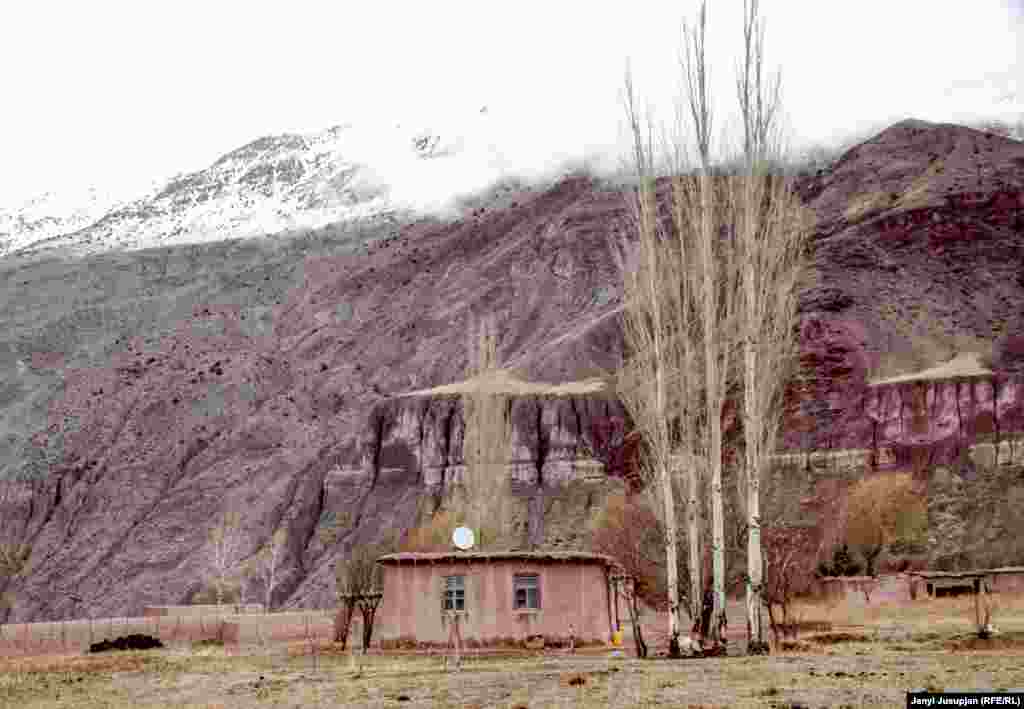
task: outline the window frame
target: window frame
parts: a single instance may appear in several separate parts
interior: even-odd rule
[[[517,573],[513,575],[513,610],[523,612],[541,611],[542,607],[540,573]],[[519,605],[519,591],[525,592],[524,605]],[[535,601],[535,606],[530,605],[531,591],[535,592],[532,595]]]
[[[443,577],[442,590],[442,611],[447,612],[465,612],[466,588],[466,576],[458,574],[448,575]],[[453,583],[454,579],[459,581]]]

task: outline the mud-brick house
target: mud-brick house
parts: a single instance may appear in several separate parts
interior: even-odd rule
[[[497,552],[407,553],[389,554],[376,559],[383,567],[383,597],[376,619],[374,637],[380,640],[411,639],[421,643],[446,643],[449,639],[453,617],[457,615],[462,642],[477,641],[485,647],[505,638],[520,640],[539,635],[549,638],[567,638],[571,627],[576,640],[608,642],[612,631],[614,594],[611,578],[618,568],[613,558],[597,554],[567,551],[533,552]]]

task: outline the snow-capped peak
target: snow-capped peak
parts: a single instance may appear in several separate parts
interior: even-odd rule
[[[338,125],[316,133],[263,136],[225,154],[203,170],[179,174],[128,195],[100,187],[41,195],[18,206],[0,211],[0,256],[60,248],[82,253],[212,241],[278,233],[290,229],[309,228],[401,210],[435,210],[470,180],[474,184],[496,178],[501,167],[482,130],[485,112],[456,128],[441,132],[428,125],[398,122],[388,125]]]

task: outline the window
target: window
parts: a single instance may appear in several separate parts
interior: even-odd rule
[[[540,598],[539,579],[538,575],[514,575],[514,609],[540,609]]]
[[[465,576],[450,576],[445,578],[445,583],[443,599],[443,610],[461,611],[465,610]]]

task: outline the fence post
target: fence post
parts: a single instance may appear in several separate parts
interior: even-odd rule
[[[306,613],[305,618],[306,634],[308,642],[310,643],[311,659],[313,666],[315,672],[318,668],[316,652],[316,648],[313,637],[310,632],[309,615]]]

